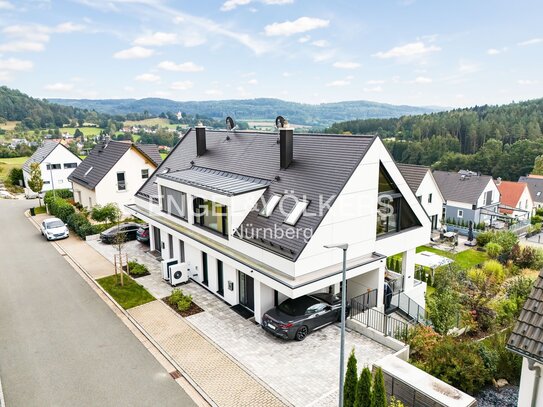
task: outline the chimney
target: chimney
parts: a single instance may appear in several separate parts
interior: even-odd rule
[[[206,130],[205,125],[204,127],[200,121],[196,127],[196,140],[197,156],[202,156],[206,151]]]
[[[496,181],[496,185],[500,186],[498,185],[500,185],[502,181],[501,177],[498,177]]]
[[[287,122],[285,120],[284,126],[279,128],[280,138],[280,169],[287,169],[293,160],[293,133],[294,129],[289,127]]]

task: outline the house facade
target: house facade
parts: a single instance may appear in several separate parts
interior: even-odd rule
[[[528,297],[506,345],[507,349],[523,357],[521,377],[518,401],[518,406],[539,406],[543,404],[543,385],[542,381],[543,357],[543,271],[541,271],[534,284],[532,291]]]
[[[295,134],[291,128],[281,128],[278,132],[226,131],[210,131],[202,126],[188,131],[152,176],[136,194],[135,204],[126,206],[130,213],[149,223],[151,247],[167,264],[172,261],[185,263],[191,279],[232,305],[240,305],[252,312],[257,323],[264,312],[286,299],[316,292],[338,292],[342,275],[342,256],[340,251],[323,248],[333,243],[348,243],[347,274],[347,297],[352,298],[375,289],[378,307],[383,304],[385,257],[403,252],[405,293],[414,289],[414,249],[430,240],[430,221],[379,138],[372,136],[356,136]]]
[[[429,167],[409,164],[398,164],[397,165],[404,178],[426,212],[431,221],[432,229],[440,229],[442,220],[444,199],[437,183],[435,180]]]
[[[68,178],[70,174],[80,165],[81,159],[62,144],[54,141],[46,140],[23,165],[23,174],[25,193],[28,197],[39,191],[32,191],[27,184],[31,176],[30,172],[32,163],[39,163],[43,182],[43,186],[42,191],[48,191],[54,189],[59,189],[72,188]]]
[[[529,219],[533,211],[533,202],[527,183],[523,182],[502,181],[499,177],[495,182],[500,193],[500,212],[518,219]]]
[[[490,223],[492,219],[498,212],[500,197],[499,191],[491,176],[482,175],[469,171],[462,170],[457,172],[433,171],[433,175],[445,200],[443,207],[443,218],[447,222],[451,222],[468,225],[470,221],[476,224],[481,222]]]
[[[523,182],[527,184],[532,199],[533,205],[533,209],[542,208],[543,206],[543,176],[531,174],[527,176],[522,176],[519,178],[519,182]]]
[[[162,160],[156,145],[135,144],[130,142],[112,141],[107,140],[96,145],[77,169],[69,176],[74,192],[74,200],[89,209],[96,205],[104,205],[110,203],[117,203],[120,209],[124,211],[126,205],[134,202],[134,194],[148,179]]]

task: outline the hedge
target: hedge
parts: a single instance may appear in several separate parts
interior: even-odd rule
[[[65,199],[58,197],[50,197],[47,203],[49,211],[52,215],[57,217],[66,223],[68,223],[69,216],[75,213],[75,208],[69,203]]]
[[[46,192],[44,196],[44,200],[45,204],[50,205],[50,203],[54,198],[54,197],[58,198],[67,199],[73,199],[73,193],[71,190],[67,189],[56,189],[53,194],[52,190]]]
[[[88,220],[83,214],[79,213],[74,213],[69,216],[67,222],[69,227],[73,229],[77,235],[84,239],[86,236],[94,233],[94,229]]]
[[[48,191],[45,196],[44,199],[48,205],[49,211],[52,215],[57,217],[65,223],[80,237],[84,239],[87,236],[95,233],[95,228],[82,213],[76,212],[74,206],[67,201],[71,195],[71,191],[67,190],[58,190],[56,197],[53,198],[52,191]],[[68,198],[64,198],[61,196],[68,196]],[[59,191],[63,191],[59,194],[58,193]]]

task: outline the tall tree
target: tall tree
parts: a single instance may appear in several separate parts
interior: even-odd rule
[[[347,370],[345,375],[344,390],[344,400],[343,407],[355,407],[355,401],[357,386],[358,379],[357,360],[353,348],[348,359]]]
[[[367,366],[362,369],[360,377],[358,381],[355,399],[355,407],[372,407],[372,377],[371,372]]]
[[[536,157],[534,163],[534,167],[532,171],[532,174],[539,175],[543,175],[543,155],[540,155]]]
[[[41,207],[41,198],[39,194],[43,188],[43,182],[40,165],[39,163],[32,163],[30,167],[30,178],[28,181],[28,186],[33,192],[38,193],[39,205]]]
[[[386,392],[383,373],[381,368],[379,367],[375,371],[373,386],[372,407],[387,407],[387,403]]]

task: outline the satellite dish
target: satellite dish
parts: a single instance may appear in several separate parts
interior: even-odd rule
[[[284,117],[280,116],[276,116],[278,117],[275,120],[275,124],[276,128],[283,128],[285,123],[285,121]]]
[[[229,130],[233,130],[235,127],[235,123],[232,117],[228,116],[227,118],[226,116],[226,129]]]

